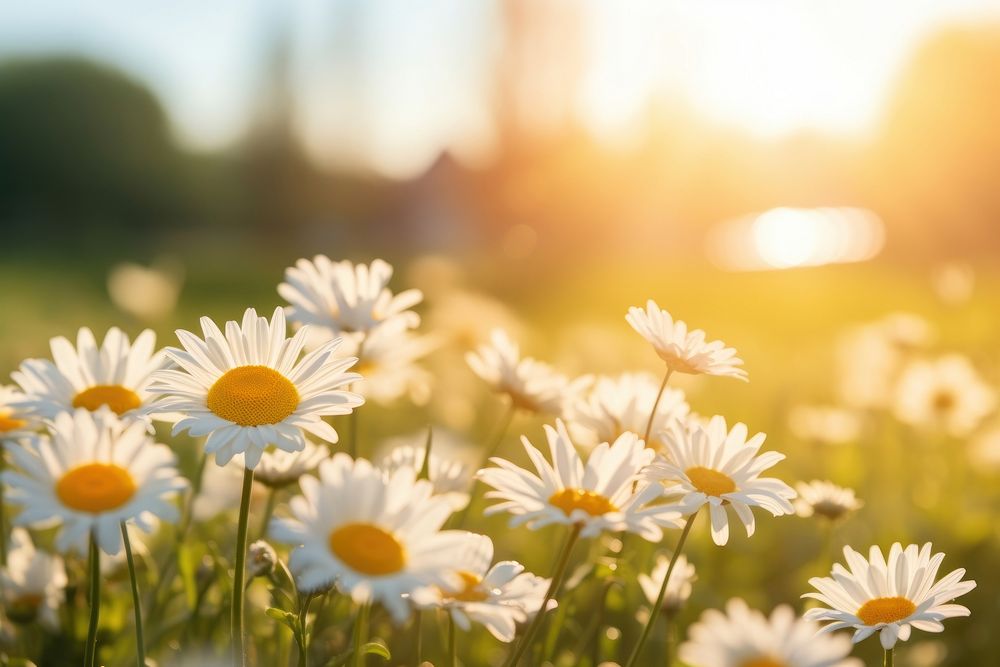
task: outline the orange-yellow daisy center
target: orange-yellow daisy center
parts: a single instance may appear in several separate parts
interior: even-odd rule
[[[446,592],[444,596],[445,600],[452,600],[464,602],[478,602],[486,600],[490,594],[481,586],[482,578],[468,571],[459,571],[458,574],[462,581],[462,589],[456,592]]]
[[[733,493],[736,489],[736,485],[733,479],[726,474],[713,469],[700,466],[693,466],[684,471],[695,488],[707,495],[716,496],[720,496],[727,493]]]
[[[40,607],[44,600],[43,595],[32,593],[27,593],[19,596],[7,604],[6,615],[12,622],[20,624],[27,624],[33,622],[37,617]]]
[[[106,406],[118,415],[140,407],[142,401],[135,392],[121,385],[95,385],[77,393],[72,402],[74,408],[82,407],[94,412],[102,406]]]
[[[740,663],[740,667],[786,667],[785,663],[769,657],[755,657]]]
[[[549,503],[563,511],[567,516],[571,516],[574,510],[579,509],[592,516],[598,516],[619,510],[609,499],[598,493],[589,490],[574,488],[566,488],[555,493],[549,499]]]
[[[57,481],[55,489],[59,499],[65,506],[78,511],[93,513],[98,513],[116,509],[129,501],[137,491],[137,486],[129,471],[115,464],[89,463],[72,468]]]
[[[15,418],[9,412],[5,414],[0,414],[0,433],[5,433],[17,430],[26,426],[27,422],[26,420]]]
[[[886,623],[892,623],[906,618],[914,613],[916,609],[915,604],[907,598],[896,596],[877,598],[867,601],[859,608],[856,614],[863,623],[870,626]]]
[[[233,368],[222,375],[209,390],[207,396],[207,407],[218,416],[242,426],[256,426],[279,423],[292,414],[298,406],[300,398],[295,385],[278,371],[265,366],[252,365]]]
[[[331,532],[329,536],[329,546],[334,555],[351,569],[366,575],[381,576],[393,574],[402,570],[407,562],[405,548],[392,533],[372,524],[356,522],[342,525]]]

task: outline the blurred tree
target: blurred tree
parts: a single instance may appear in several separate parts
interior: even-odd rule
[[[950,29],[932,38],[918,53],[901,78],[874,149],[869,180],[874,194],[884,205],[887,221],[901,228],[898,250],[908,254],[965,255],[997,250],[1000,239],[994,232],[1000,216],[1000,73],[1000,28],[994,26],[971,29]]]
[[[184,185],[185,157],[173,144],[165,113],[152,93],[120,73],[89,62],[66,59],[13,62],[0,67],[0,222],[7,233],[46,240],[61,239],[73,242],[80,239],[128,241],[130,234],[140,239],[151,229],[189,213],[192,201]],[[60,236],[46,235],[46,229]]]

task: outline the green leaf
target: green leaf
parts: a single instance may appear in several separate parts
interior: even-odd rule
[[[268,607],[265,611],[267,616],[284,624],[295,632],[297,631],[298,625],[298,620],[295,614],[275,607]]]
[[[391,654],[387,646],[380,642],[374,641],[362,645],[361,650],[362,654],[369,655],[375,655],[382,658],[387,661],[391,659]]]

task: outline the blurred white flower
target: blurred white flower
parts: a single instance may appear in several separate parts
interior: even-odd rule
[[[583,381],[571,382],[547,364],[528,357],[521,358],[518,345],[502,330],[494,330],[491,335],[491,342],[466,355],[466,360],[471,369],[496,392],[507,395],[515,407],[532,412],[556,416],[562,415],[567,401],[579,391]]]
[[[175,310],[183,282],[183,268],[175,262],[165,261],[149,267],[129,262],[123,262],[116,265],[108,272],[107,285],[110,298],[116,307],[126,313],[144,321],[155,321],[163,319]]]
[[[975,286],[975,272],[972,266],[963,262],[948,262],[936,266],[932,272],[931,280],[934,291],[941,300],[950,305],[957,305],[967,302],[972,296]]]
[[[0,447],[7,442],[12,442],[24,437],[29,437],[41,428],[41,422],[24,404],[26,397],[16,387],[0,385]]]
[[[862,423],[861,415],[852,410],[830,406],[799,405],[792,408],[789,413],[788,425],[792,433],[801,440],[826,444],[843,444],[857,441],[861,435]]]
[[[805,614],[805,619],[831,622],[822,628],[824,633],[854,627],[853,641],[857,643],[878,632],[882,647],[886,650],[892,649],[898,641],[908,641],[912,628],[928,632],[942,632],[944,619],[970,615],[968,608],[950,602],[975,588],[976,581],[961,581],[966,571],[960,568],[936,581],[938,570],[944,558],[944,553],[931,554],[932,546],[929,542],[920,547],[912,543],[905,548],[895,542],[890,549],[887,560],[878,546],[871,546],[868,560],[848,546],[844,546],[844,554],[849,570],[838,563],[833,566],[832,577],[814,577],[808,581],[818,592],[807,593],[802,596],[815,599],[828,606],[810,609]]]
[[[847,637],[817,635],[819,628],[818,624],[796,617],[790,605],[782,605],[774,609],[769,619],[760,612],[749,608],[742,599],[731,599],[727,604],[725,613],[709,609],[689,630],[689,639],[679,647],[679,658],[693,667],[864,667],[859,659],[849,657],[853,646]]]
[[[709,509],[712,538],[719,547],[728,543],[729,527],[727,508],[731,508],[745,528],[748,538],[755,532],[755,521],[751,506],[761,507],[774,516],[794,513],[790,501],[796,494],[788,485],[776,478],[760,477],[761,473],[786,458],[783,454],[771,451],[757,455],[767,436],[760,432],[749,439],[747,426],[739,422],[728,430],[724,417],[714,416],[706,428],[694,422],[686,427],[675,425],[664,435],[667,452],[646,470],[646,477],[662,482],[666,487],[664,493],[668,498],[679,496],[676,507],[685,515],[690,515],[707,505]]]
[[[799,482],[796,486],[798,496],[793,503],[797,514],[802,517],[818,516],[831,520],[837,520],[861,508],[864,504],[856,498],[854,490],[838,486],[828,481],[815,480],[808,483]]]
[[[419,324],[419,316],[409,309],[422,301],[422,292],[412,289],[395,295],[387,288],[393,273],[393,267],[379,258],[368,265],[346,261],[334,262],[324,255],[317,255],[313,260],[299,259],[294,267],[286,268],[284,282],[279,285],[278,293],[291,304],[288,310],[288,320],[299,325],[307,324],[326,329],[329,338],[346,333],[367,334],[386,321],[399,319],[405,328],[413,328]]]
[[[997,401],[996,392],[982,380],[970,361],[961,355],[949,354],[932,361],[916,360],[907,365],[900,378],[893,412],[903,423],[943,431],[957,437],[968,435],[995,409]]]
[[[492,564],[494,552],[492,540],[485,535],[477,535],[453,555],[451,564],[461,583],[456,587],[427,587],[414,592],[411,597],[418,608],[439,608],[447,611],[458,627],[465,631],[471,629],[471,622],[482,624],[495,638],[503,642],[511,642],[515,636],[517,623],[523,623],[535,615],[542,605],[550,580],[525,572],[524,566],[514,561],[503,561]]]
[[[464,350],[472,349],[482,340],[488,337],[494,329],[501,329],[523,336],[523,326],[515,315],[503,304],[488,296],[464,290],[452,289],[433,300],[425,317],[426,326],[429,330],[446,337],[451,343]]]
[[[747,372],[739,367],[744,363],[736,354],[736,350],[727,346],[721,341],[707,341],[705,331],[698,329],[689,330],[685,322],[673,319],[669,312],[658,307],[655,301],[649,299],[645,310],[637,307],[630,308],[626,317],[627,322],[650,343],[670,371],[691,374],[705,374],[732,377],[747,381]]]
[[[460,458],[472,451],[471,445],[447,430],[434,429],[431,454],[428,466],[428,477],[434,489],[434,494],[446,498],[454,511],[461,510],[468,504],[473,477],[471,466]],[[409,467],[418,473],[423,469],[426,450],[426,432],[387,439],[381,449],[386,452],[379,465],[389,476],[402,467]]]
[[[570,403],[567,410],[567,419],[573,432],[583,444],[595,444],[599,442],[612,442],[625,432],[630,431],[641,436],[644,432],[656,399],[660,383],[655,377],[647,373],[626,373],[616,377],[602,377],[597,380],[592,389]],[[657,408],[650,431],[650,442],[645,444],[658,452],[663,448],[659,434],[674,423],[685,419],[690,410],[682,391],[668,387],[664,391]]]
[[[923,348],[931,341],[933,333],[930,324],[922,318],[908,313],[892,313],[877,321],[853,327],[841,336],[837,345],[837,386],[840,397],[845,404],[851,407],[865,409],[881,409],[891,407],[895,387],[902,365],[914,352]]]
[[[329,454],[328,448],[319,446],[306,439],[304,449],[292,452],[272,447],[268,447],[264,452],[259,463],[255,469],[254,480],[272,488],[279,488],[297,482],[302,475],[312,472]]]
[[[50,630],[56,630],[59,625],[57,612],[63,602],[67,578],[63,561],[59,556],[37,551],[32,542],[30,534],[23,528],[13,528],[10,538],[11,545],[7,558],[7,565],[0,575],[0,592],[3,602],[3,608],[8,619],[17,624],[27,624],[37,620]]]
[[[348,334],[344,336],[344,343],[337,353],[338,358],[357,357],[360,361],[351,369],[362,377],[351,385],[351,390],[379,404],[388,404],[406,395],[416,405],[423,405],[429,400],[434,376],[418,363],[440,346],[438,337],[430,335],[418,335],[407,329],[405,322],[399,318],[386,322],[366,335]]]
[[[692,584],[696,578],[694,565],[688,562],[687,557],[682,554],[678,557],[668,582],[663,601],[663,610],[669,614],[675,614],[681,609],[692,593]],[[655,604],[668,569],[670,557],[660,553],[657,558],[656,564],[650,574],[640,573],[637,578],[643,593],[650,604]]]

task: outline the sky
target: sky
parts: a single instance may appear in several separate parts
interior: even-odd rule
[[[503,13],[496,0],[351,0],[174,0],[169,3],[115,0],[36,0],[0,4],[0,59],[73,53],[117,66],[150,86],[165,105],[179,139],[190,148],[213,150],[236,142],[260,116],[268,57],[279,34],[291,35],[291,85],[295,106],[294,126],[313,156],[326,164],[361,164],[392,176],[408,176],[423,170],[445,147],[472,159],[488,154],[492,138],[493,74],[504,44]],[[811,0],[531,0],[551,12],[580,11],[580,81],[571,106],[591,130],[610,141],[627,139],[650,100],[677,96],[707,118],[770,138],[810,128],[837,134],[862,134],[874,124],[900,70],[922,41],[947,24],[1000,20],[1000,0]]]

